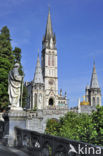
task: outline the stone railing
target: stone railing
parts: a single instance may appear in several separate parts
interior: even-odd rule
[[[16,137],[15,140],[15,145],[16,147],[25,149],[32,154],[36,156],[82,156],[80,155],[85,156],[103,156],[103,149],[101,147],[88,144],[82,142],[74,141],[64,138],[54,136],[43,134],[34,131],[19,129],[21,128],[15,128]]]

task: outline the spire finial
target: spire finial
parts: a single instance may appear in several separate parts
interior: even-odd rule
[[[95,57],[93,55],[93,66],[95,66]]]
[[[48,9],[50,13],[50,4],[48,4]]]
[[[39,55],[39,47],[38,49],[38,57]]]

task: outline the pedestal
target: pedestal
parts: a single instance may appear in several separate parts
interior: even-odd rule
[[[8,142],[8,146],[14,146],[15,144],[15,136],[16,138],[15,133],[15,127],[17,127],[25,129],[26,127],[26,112],[22,110],[13,110],[11,109],[8,114],[9,120],[9,131]]]
[[[16,111],[23,110],[23,108],[21,107],[11,106],[10,109],[11,111],[15,111],[16,109]]]

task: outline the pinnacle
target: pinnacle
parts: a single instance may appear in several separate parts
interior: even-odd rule
[[[33,79],[34,83],[43,83],[42,69],[41,68],[39,56],[39,51],[38,53],[37,62],[35,71],[34,80]]]
[[[100,88],[99,85],[97,77],[96,69],[95,65],[95,61],[93,64],[93,69],[91,81],[90,86],[90,88]]]

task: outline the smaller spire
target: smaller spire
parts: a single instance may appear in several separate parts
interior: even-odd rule
[[[42,71],[40,63],[39,54],[39,49],[38,51],[37,63],[36,66],[35,73],[33,82],[36,84],[36,83],[40,83],[41,84],[42,83],[43,85],[43,78]]]
[[[90,88],[100,88],[99,85],[97,77],[96,69],[95,65],[95,61],[93,61],[93,70],[91,79]]]

